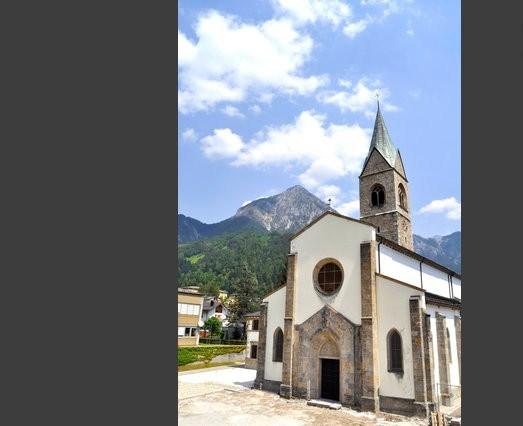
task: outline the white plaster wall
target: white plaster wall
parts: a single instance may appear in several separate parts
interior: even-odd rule
[[[423,281],[423,287],[427,292],[431,293],[445,297],[451,297],[450,293],[449,278],[448,274],[430,266],[422,263]]]
[[[461,281],[460,279],[456,277],[452,277],[452,284],[453,294],[455,298],[461,299]]]
[[[381,243],[379,250],[379,254],[380,264],[377,272],[402,281],[421,288],[421,278],[419,261],[403,254]]]
[[[259,337],[259,332],[257,331],[247,331],[247,341],[250,342],[254,341],[257,342]]]
[[[265,364],[265,379],[269,380],[280,381],[282,380],[282,362],[273,362],[273,338],[275,330],[279,327],[284,331],[284,319],[285,309],[286,287],[282,287],[282,288],[262,300],[268,302],[267,317],[267,334],[266,341]]]
[[[454,317],[459,315],[459,311],[444,307],[437,306],[429,304],[427,307],[427,313],[430,314],[431,330],[433,342],[434,374],[435,383],[440,384],[439,369],[439,360],[436,318],[436,312],[438,312],[446,317],[445,324],[449,331],[450,336],[451,360],[449,364],[450,378],[450,384],[456,386],[460,386],[459,367],[457,349],[457,343]]]
[[[371,226],[351,221],[332,215],[327,215],[294,239],[291,243],[291,252],[297,252],[296,264],[295,301],[295,324],[301,324],[327,304],[357,324],[361,324],[361,299],[360,284],[361,280],[360,263],[360,244],[366,241],[375,240],[375,230]],[[343,268],[344,280],[340,289],[336,295],[328,297],[320,295],[314,288],[313,271],[318,262],[325,258],[333,258],[339,261]]]
[[[423,291],[407,287],[381,277],[377,277],[378,338],[380,382],[379,386],[380,394],[384,396],[414,399],[414,388],[413,363],[410,318],[410,309],[409,302],[410,296],[417,295],[422,296],[422,308],[424,304]],[[404,375],[388,372],[387,359],[387,335],[392,328],[396,328],[402,337],[403,360]]]

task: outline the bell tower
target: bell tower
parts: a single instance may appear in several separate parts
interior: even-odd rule
[[[369,151],[359,178],[360,206],[360,219],[379,227],[378,233],[388,239],[413,251],[413,239],[408,190],[408,182],[399,150],[394,147],[390,138],[378,103],[376,118]]]

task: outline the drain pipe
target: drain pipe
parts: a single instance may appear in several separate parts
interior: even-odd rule
[[[425,258],[423,256],[420,261],[419,267],[420,273],[420,279],[421,289],[423,289],[423,280],[422,265]]]
[[[382,274],[381,273],[381,266],[380,251],[380,247],[382,243],[382,242],[381,238],[380,241],[378,243],[378,273]]]

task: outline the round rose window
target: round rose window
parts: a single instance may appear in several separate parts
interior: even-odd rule
[[[338,291],[342,284],[343,280],[343,272],[339,263],[332,260],[325,260],[318,264],[315,269],[314,279],[316,287],[321,293],[328,295],[332,294]]]

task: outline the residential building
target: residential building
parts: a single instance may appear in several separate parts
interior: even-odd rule
[[[202,316],[203,295],[196,290],[183,288],[178,288],[178,346],[194,346],[199,344],[199,329],[202,325],[201,314]]]
[[[259,332],[259,323],[260,311],[257,312],[249,313],[244,316],[246,323],[246,349],[245,353],[246,357],[245,362],[245,368],[256,369],[257,367],[257,360]]]

